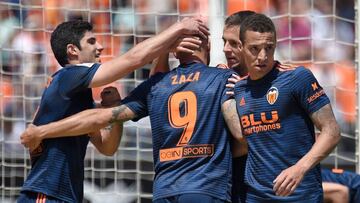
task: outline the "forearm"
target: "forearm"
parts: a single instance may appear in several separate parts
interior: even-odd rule
[[[155,58],[159,56],[166,56],[170,51],[170,49],[179,38],[183,34],[185,29],[181,23],[176,23],[170,27],[159,34],[144,41],[140,43],[129,51],[128,54],[134,56],[135,60],[134,61],[137,65],[141,66],[146,64],[150,62]]]
[[[123,124],[122,122],[118,122],[120,123],[115,123],[111,124],[104,128],[100,130],[101,136],[96,136],[96,135],[91,137],[91,142],[95,145],[99,152],[105,155],[110,156],[114,154],[117,150],[120,143],[121,137],[122,136]]]
[[[152,76],[156,74],[157,73],[162,72],[160,73],[168,72],[170,69],[168,61],[169,61],[169,53],[167,53],[160,55],[158,58],[153,61],[152,67],[149,75]]]
[[[339,131],[336,128],[331,131],[327,130],[322,131],[318,137],[316,141],[310,151],[295,164],[299,166],[306,172],[312,168],[316,165],[322,160],[327,157],[336,146],[340,139],[340,135]]]
[[[229,99],[222,104],[222,109],[221,109],[226,123],[231,133],[236,140],[240,142],[244,142],[239,116],[238,116],[236,108],[236,103],[235,99]]]
[[[90,110],[86,110],[74,115],[59,121],[50,123],[46,125],[38,126],[39,130],[39,135],[43,139],[50,138],[63,137],[76,136],[93,132],[102,128],[108,125],[112,115],[111,113],[111,109],[92,109]]]
[[[135,70],[135,69],[143,66],[150,62],[158,56],[169,52],[171,47],[181,34],[182,34],[183,30],[181,23],[177,23],[170,28],[157,35],[146,40],[138,44],[123,55],[116,58],[101,65],[101,68],[97,72],[93,80],[90,85],[90,87],[96,87],[104,85],[110,83],[119,79],[127,75]]]
[[[303,158],[298,161],[297,165],[301,166],[306,172],[313,167],[326,157],[327,157],[330,152],[335,148],[341,137],[340,134],[340,129],[336,121],[331,108],[330,103],[311,115],[311,118],[314,124],[320,131],[320,133],[311,149]]]

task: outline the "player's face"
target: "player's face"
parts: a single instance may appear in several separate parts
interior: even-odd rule
[[[225,55],[227,62],[228,67],[232,68],[236,67],[240,65],[240,51],[239,46],[240,42],[239,37],[239,26],[228,26],[230,27],[225,26],[223,33],[223,37],[224,45],[223,51]]]
[[[103,49],[102,45],[97,42],[95,37],[93,33],[88,31],[84,34],[84,36],[80,41],[81,50],[79,50],[79,55],[78,55],[80,64],[81,63],[96,63],[94,62],[100,63],[100,56]]]
[[[249,75],[252,80],[256,80],[261,78],[265,76],[269,72],[270,72],[273,66],[274,62],[274,54],[276,45],[274,33],[267,32],[263,33],[251,31],[245,31],[245,39],[244,44],[241,45],[242,56],[244,57],[245,64],[248,69]]]

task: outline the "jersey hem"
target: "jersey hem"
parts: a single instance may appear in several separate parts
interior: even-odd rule
[[[76,202],[75,200],[66,198],[67,197],[62,197],[57,194],[52,194],[46,191],[46,192],[39,188],[29,187],[25,187],[27,188],[23,188],[22,187],[21,192],[32,192],[46,194],[44,195],[50,196],[57,199],[67,202]]]
[[[207,192],[196,190],[192,190],[190,191],[184,191],[171,193],[167,193],[162,195],[157,195],[156,197],[154,196],[153,200],[157,200],[159,199],[166,198],[179,195],[186,194],[203,194],[211,196],[216,198],[222,200],[226,201],[231,202],[230,196],[229,198],[224,198],[224,195],[227,196],[224,194],[216,194],[208,192]]]

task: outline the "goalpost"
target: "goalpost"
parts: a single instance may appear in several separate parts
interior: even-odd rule
[[[37,107],[48,76],[52,74],[59,68],[50,49],[49,40],[52,31],[59,22],[75,18],[91,21],[94,25],[94,32],[98,40],[104,47],[102,61],[106,61],[128,50],[135,44],[157,33],[183,17],[201,15],[208,21],[211,32],[212,51],[211,56],[211,65],[226,63],[222,50],[223,45],[222,32],[225,17],[235,11],[251,9],[269,15],[273,20],[277,29],[278,44],[275,58],[283,62],[304,65],[312,70],[330,97],[336,116],[342,127],[342,139],[340,144],[322,164],[326,167],[337,167],[359,172],[360,168],[359,110],[360,102],[358,93],[360,89],[359,62],[359,0],[205,0],[35,0],[31,1],[21,0],[2,0],[0,4],[0,166],[0,202],[13,202],[19,194],[22,185],[30,169],[29,153],[19,143],[19,135],[31,121]],[[92,202],[151,202],[153,172],[151,127],[147,118],[135,123],[129,121],[125,124],[120,147],[114,156],[108,157],[99,154],[93,146],[89,143],[85,160],[85,179],[84,186],[85,198]],[[123,98],[135,87],[148,77],[150,64],[111,85],[118,88]],[[170,66],[174,68],[177,64],[176,58],[170,57]],[[96,88],[93,96],[98,100],[100,89]],[[355,12],[355,19],[347,13]]]
[[[360,22],[360,0],[355,0],[355,22],[357,26],[355,26],[355,54],[356,76],[356,84],[357,106],[356,111],[357,109],[356,129],[355,133],[356,141],[356,151],[355,153],[357,166],[356,164],[356,172],[360,174],[360,107],[360,93],[360,70],[359,72],[360,66],[360,48],[359,44],[360,38],[360,32],[359,28]]]

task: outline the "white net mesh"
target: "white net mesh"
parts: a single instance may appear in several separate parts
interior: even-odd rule
[[[343,138],[337,149],[322,164],[328,167],[340,167],[354,171],[357,161],[355,146],[357,139],[355,135],[356,114],[355,55],[354,19],[355,13],[354,0],[219,0],[69,0],[1,0],[0,5],[0,114],[0,132],[1,202],[11,202],[15,200],[30,169],[29,154],[19,143],[19,135],[25,128],[26,124],[30,122],[37,107],[48,76],[59,69],[49,46],[49,38],[52,31],[58,23],[70,19],[79,18],[90,21],[94,24],[94,31],[98,40],[104,47],[102,61],[106,61],[128,50],[135,44],[162,30],[180,18],[200,14],[208,19],[212,32],[212,64],[224,63],[222,52],[221,23],[227,15],[243,9],[253,10],[267,14],[274,20],[278,31],[278,44],[276,58],[284,62],[303,64],[311,68],[330,97],[337,117],[341,125]],[[126,123],[120,147],[114,156],[106,157],[99,154],[93,146],[89,145],[85,161],[85,198],[91,202],[151,202],[153,173],[151,137],[151,129],[148,121],[145,119],[137,123]],[[120,91],[123,98],[138,84],[148,77],[149,65],[114,83]],[[95,89],[94,93],[96,100],[101,89]],[[175,67],[176,61],[172,57],[170,65]]]

